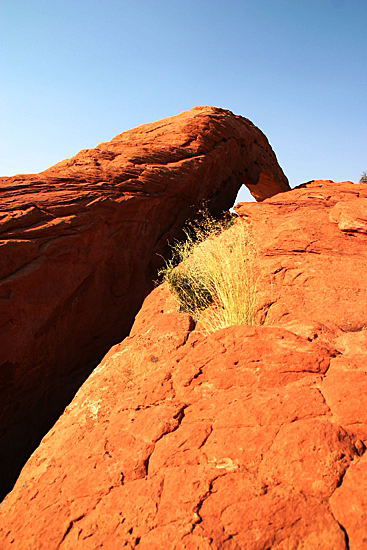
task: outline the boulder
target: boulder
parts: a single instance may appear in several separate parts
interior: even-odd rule
[[[23,463],[58,417],[86,376],[111,346],[128,334],[135,315],[157,276],[157,269],[168,250],[167,243],[178,237],[186,220],[193,216],[204,200],[214,216],[231,207],[242,183],[251,184],[259,199],[290,188],[265,135],[248,120],[224,110],[210,107],[200,107],[173,117],[126,132],[93,149],[83,151],[39,174],[0,178],[0,386],[0,467],[2,474],[1,495],[10,489]],[[265,174],[273,183],[265,188],[262,182]]]
[[[316,182],[258,204],[242,204],[236,209],[243,220],[247,220],[257,247],[258,277],[258,325],[227,327],[207,337],[189,314],[180,313],[166,286],[162,284],[146,298],[129,335],[107,353],[26,464],[14,488],[1,505],[0,546],[5,549],[44,548],[82,549],[109,548],[246,549],[256,550],[293,548],[333,550],[358,550],[366,547],[366,467],[367,419],[363,405],[367,396],[367,329],[364,288],[367,236],[353,218],[351,203],[361,220],[360,199],[367,199],[367,188],[347,183]],[[340,227],[334,213],[340,211],[339,202],[350,218],[348,228]]]

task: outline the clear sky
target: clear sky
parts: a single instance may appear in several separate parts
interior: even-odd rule
[[[0,1],[0,175],[38,172],[86,148],[91,148],[130,128],[176,114],[198,105],[211,105],[228,109],[249,119],[266,134],[292,187],[312,179],[352,180],[357,183],[362,172],[367,170],[367,0],[5,0]],[[238,200],[249,200],[247,192],[241,192]]]

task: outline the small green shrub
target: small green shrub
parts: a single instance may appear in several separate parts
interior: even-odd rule
[[[183,242],[177,242],[172,246],[173,256],[160,273],[178,302],[181,311],[189,313],[197,320],[199,319],[204,330],[210,333],[225,327],[241,324],[254,324],[256,289],[254,270],[255,251],[251,243],[250,234],[244,222],[238,218],[233,224],[233,220],[217,221],[206,213],[201,220],[190,225],[185,232],[187,239]]]
[[[366,184],[367,182],[367,174],[364,170],[364,172],[362,172],[361,179],[360,177],[359,183],[363,183]]]

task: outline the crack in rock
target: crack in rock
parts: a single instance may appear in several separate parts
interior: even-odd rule
[[[156,444],[165,436],[177,430],[180,426],[185,415],[184,413],[185,409],[190,405],[184,404],[179,410],[173,417],[173,419],[177,420],[177,424],[173,428],[169,427],[164,431],[154,443],[154,447],[149,455],[144,461],[144,465],[147,477],[149,474],[149,462],[152,455],[155,449]]]
[[[82,515],[75,519],[70,522],[57,548],[60,548],[61,544],[63,543],[67,536],[69,534],[75,523],[81,520],[85,517],[85,514],[82,514]]]
[[[201,497],[197,505],[195,506],[194,511],[194,515],[197,516],[196,520],[193,522],[192,527],[190,531],[190,533],[194,532],[195,529],[203,520],[199,513],[205,501],[211,496],[213,489],[213,485],[216,480],[222,476],[216,476],[216,477],[212,479],[209,483],[209,485],[208,489],[205,494]]]

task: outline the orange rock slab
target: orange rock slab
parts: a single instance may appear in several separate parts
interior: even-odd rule
[[[168,243],[179,237],[186,220],[192,218],[204,200],[214,216],[230,208],[241,185],[247,181],[256,187],[263,171],[271,173],[274,180],[272,194],[290,188],[265,135],[249,121],[228,111],[211,107],[198,107],[174,117],[128,131],[93,149],[85,150],[39,174],[0,178],[0,466],[3,474],[0,495],[10,489],[26,459],[59,416],[82,382],[111,346],[127,335],[142,301],[152,288],[162,257],[169,252]]]
[[[260,270],[257,326],[231,326],[206,337],[189,315],[180,312],[163,284],[147,297],[137,316],[129,337],[113,347],[98,365],[24,467],[15,486],[0,506],[0,547],[6,549],[41,548],[90,549],[99,548],[256,549],[358,550],[366,545],[366,422],[363,405],[366,399],[365,377],[367,352],[364,274],[367,235],[357,228],[348,236],[329,213],[338,202],[365,197],[365,186],[316,182],[258,204],[243,204],[238,210],[253,232]],[[346,269],[353,258],[355,274]],[[330,295],[340,297],[331,308]],[[292,243],[292,212],[294,216],[294,239]]]
[[[201,548],[220,547],[237,548],[287,544],[299,537],[314,541],[317,536],[335,548],[343,548],[344,534],[328,509],[327,500],[352,462],[358,458],[355,439],[333,421],[331,412],[315,383],[327,372],[331,357],[326,347],[278,327],[231,327],[198,342],[189,316],[162,310],[168,302],[161,287],[156,292],[158,310],[147,327],[113,348],[84,385],[24,468],[15,488],[2,503],[2,547],[21,548],[31,531],[34,547],[92,548],[127,544],[144,548]],[[55,502],[44,525],[37,519],[50,501]],[[294,462],[294,473],[285,465],[288,455]],[[131,372],[131,357],[138,363],[137,373]],[[16,505],[21,490],[23,502],[27,501],[27,507]],[[144,315],[144,307],[139,314],[137,324]],[[273,373],[270,384],[267,373]]]
[[[367,311],[364,305],[367,299],[367,277],[365,268],[367,260],[367,229],[363,225],[367,220],[367,186],[347,182],[339,183],[316,181],[298,188],[289,193],[281,193],[261,204],[241,203],[235,208],[239,216],[246,220],[252,232],[261,265],[258,287],[258,307],[267,323],[282,324],[312,324],[316,322],[324,326],[328,331],[336,326],[347,332],[362,330],[367,324]],[[348,213],[348,221],[340,222],[341,212]]]

